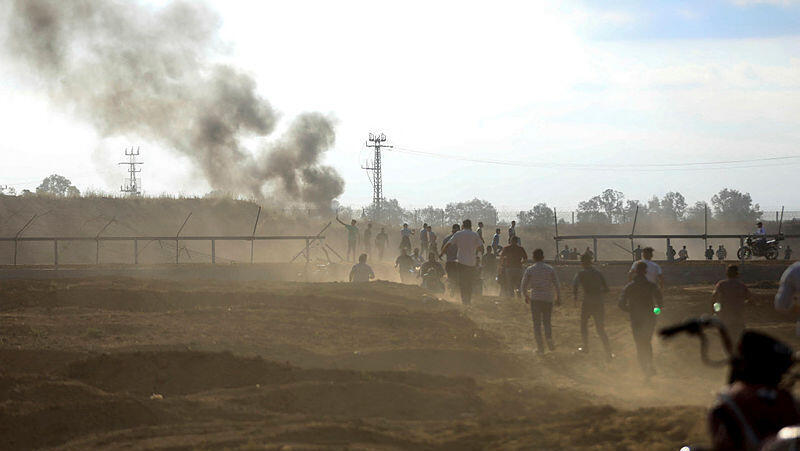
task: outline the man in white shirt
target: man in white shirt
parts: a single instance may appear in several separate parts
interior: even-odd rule
[[[794,299],[796,294],[800,293],[800,262],[796,262],[787,268],[781,276],[779,288],[774,301],[774,305],[776,310],[786,311],[791,309],[794,303]]]
[[[471,220],[465,219],[462,223],[461,230],[452,235],[452,236],[442,248],[440,257],[445,254],[447,250],[453,246],[457,247],[458,279],[462,302],[465,305],[470,305],[471,301],[473,287],[477,276],[477,251],[484,252],[483,243],[477,233],[472,230],[472,225]]]
[[[648,281],[657,285],[663,291],[663,281],[662,270],[659,265],[652,261],[654,250],[652,247],[647,247],[642,250],[642,255],[643,257],[641,261],[647,264],[648,269],[645,275]],[[636,266],[639,261],[633,263],[629,272],[629,280],[631,280],[635,274],[635,270]]]
[[[535,338],[537,345],[537,353],[541,355],[545,352],[542,336],[542,328],[549,348],[552,352],[555,348],[552,336],[551,316],[554,304],[558,306],[562,303],[558,278],[554,268],[544,262],[544,253],[542,249],[534,249],[532,256],[535,263],[526,269],[523,275],[519,291],[524,295],[526,304],[530,304]]]

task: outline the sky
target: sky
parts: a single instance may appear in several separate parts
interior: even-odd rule
[[[384,132],[395,149],[383,151],[384,195],[412,208],[480,198],[490,201],[501,210],[528,209],[540,201],[564,211],[609,187],[639,201],[679,190],[690,201],[706,200],[725,186],[747,192],[766,210],[799,209],[800,133],[800,1],[721,1],[494,2],[272,1],[219,0],[207,2],[219,13],[224,47],[217,57],[254,76],[260,93],[282,114],[279,129],[300,113],[317,110],[336,118],[336,145],[326,153],[325,162],[335,167],[347,182],[340,204],[363,207],[371,202],[372,187],[362,167],[372,153],[363,145],[370,132]],[[141,146],[143,187],[148,194],[202,195],[212,189],[188,160],[172,150],[131,135],[101,138],[87,123],[50,103],[25,74],[4,63],[0,56],[0,121],[2,125],[0,184],[33,190],[45,175],[57,172],[71,179],[81,190],[118,191],[126,172],[119,163],[125,146]],[[661,165],[759,159],[747,163],[676,166]],[[464,160],[496,160],[508,165]],[[167,1],[149,1],[155,9]]]

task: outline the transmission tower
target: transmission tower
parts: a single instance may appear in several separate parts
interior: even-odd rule
[[[136,175],[141,172],[141,169],[137,169],[137,165],[143,164],[143,162],[137,162],[135,157],[139,156],[139,147],[134,151],[132,146],[129,150],[125,148],[125,154],[128,158],[128,162],[120,162],[119,165],[128,165],[128,178],[125,182],[120,191],[129,195],[130,196],[141,196],[141,179]]]
[[[382,219],[382,209],[384,201],[382,186],[381,151],[382,148],[394,148],[391,145],[383,144],[387,139],[384,133],[376,134],[370,133],[367,141],[366,146],[374,149],[374,157],[371,166],[361,167],[366,170],[368,175],[372,172],[370,179],[373,185],[373,221],[378,222]]]

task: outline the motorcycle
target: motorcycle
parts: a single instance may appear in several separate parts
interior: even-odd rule
[[[772,338],[759,333],[747,332],[753,334],[746,338],[742,337],[741,347],[747,340],[751,353],[740,354],[734,351],[734,346],[722,321],[714,317],[705,316],[661,329],[659,333],[665,339],[681,333],[699,337],[701,360],[705,365],[717,367],[726,366],[730,368],[729,383],[733,384],[739,381],[746,381],[753,376],[744,376],[755,368],[768,368],[765,372],[771,372],[767,378],[775,377],[782,382],[774,385],[781,389],[786,397],[792,399],[791,386],[800,377],[790,372],[791,367],[798,361],[790,347]],[[719,411],[735,412],[729,419],[736,424],[735,434],[742,436],[741,448],[749,450],[772,451],[795,450],[800,446],[800,425],[787,424],[771,435],[759,437],[743,413],[748,411],[735,403],[729,394],[720,394],[721,405],[712,409],[712,416]],[[710,328],[717,329],[726,357],[716,360],[709,357],[709,342],[704,331]],[[754,382],[754,387],[760,387],[758,393],[764,392],[764,397],[774,401],[774,397],[767,396],[768,388],[772,384],[760,385],[762,382]],[[682,447],[680,451],[710,451],[710,448],[692,445]],[[771,354],[776,358],[767,364],[757,356]],[[759,350],[754,358],[754,346],[760,346]],[[766,403],[768,409],[776,409],[771,403]]]
[[[422,288],[434,293],[440,294],[445,291],[445,284],[441,281],[441,277],[435,270],[431,269],[422,274]]]
[[[748,260],[755,256],[756,257],[764,257],[768,260],[774,260],[778,258],[781,247],[778,243],[784,239],[782,235],[779,235],[772,239],[768,239],[750,236],[746,238],[745,243],[737,252],[737,256],[739,260]]]

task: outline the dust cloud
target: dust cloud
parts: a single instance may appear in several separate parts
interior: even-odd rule
[[[203,3],[176,1],[158,9],[136,2],[79,0],[66,2],[55,0],[11,0],[5,5],[7,26],[4,45],[10,59],[18,63],[30,82],[40,85],[54,103],[88,121],[103,138],[124,135],[135,135],[152,140],[190,157],[214,190],[259,198],[277,194],[292,202],[308,203],[320,209],[329,209],[332,201],[344,191],[344,181],[332,167],[321,164],[321,155],[333,145],[336,138],[332,119],[318,113],[303,114],[294,119],[283,136],[262,145],[255,155],[242,146],[243,138],[268,138],[275,129],[279,116],[269,102],[258,94],[256,83],[251,76],[232,66],[213,62],[213,56],[224,47],[218,35],[221,19]]]

